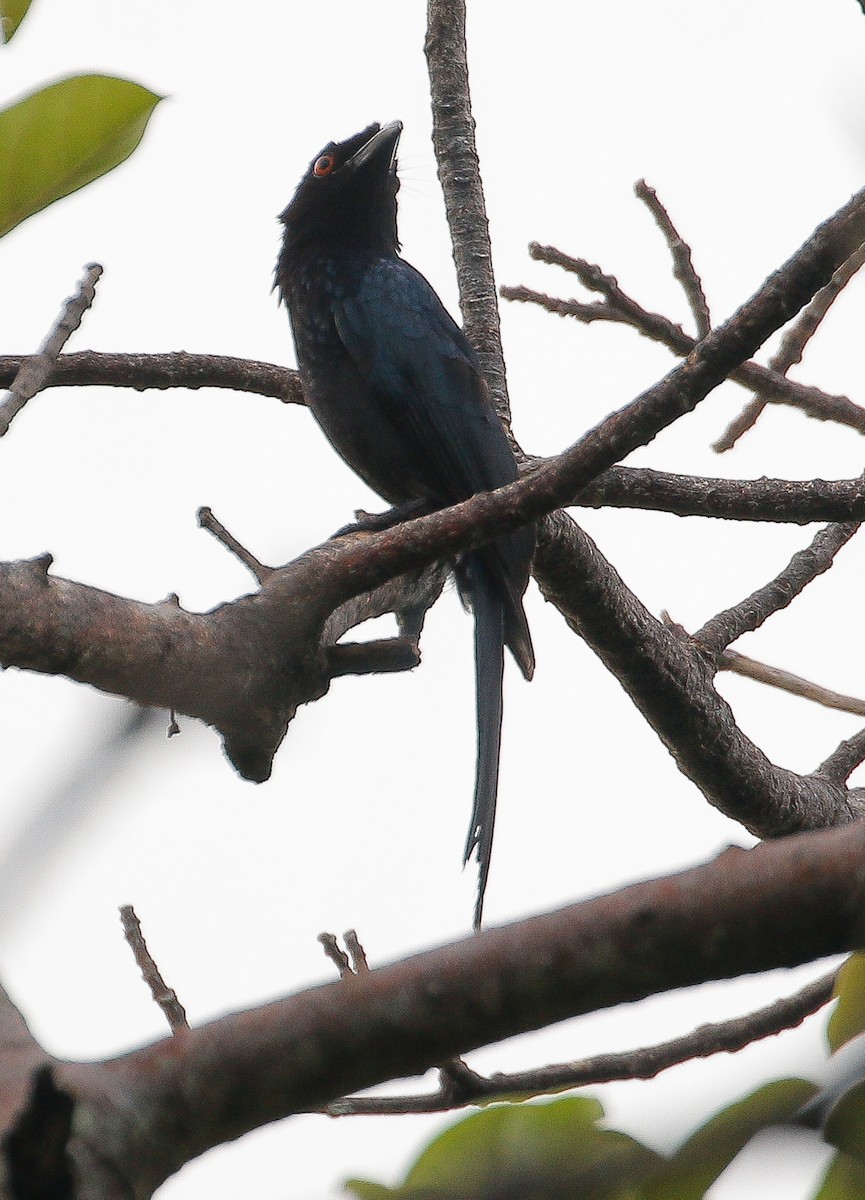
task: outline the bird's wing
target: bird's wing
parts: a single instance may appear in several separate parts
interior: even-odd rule
[[[383,259],[370,266],[356,292],[333,302],[334,322],[343,345],[376,392],[414,460],[427,464],[432,496],[438,503],[453,504],[479,491],[491,490],[516,479],[516,468],[505,434],[495,413],[471,347],[423,276],[401,259]]]

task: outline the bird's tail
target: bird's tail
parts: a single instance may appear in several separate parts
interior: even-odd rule
[[[473,562],[471,596],[475,627],[477,741],[478,745],[473,811],[464,856],[466,864],[476,848],[479,872],[477,897],[474,914],[474,929],[480,929],[484,898],[490,866],[496,808],[503,708],[502,700],[505,633],[505,604],[481,564]]]

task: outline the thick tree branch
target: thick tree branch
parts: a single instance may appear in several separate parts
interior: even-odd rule
[[[534,570],[543,591],[616,677],[672,755],[678,767],[716,807],[760,837],[774,837],[798,831],[843,824],[865,813],[865,796],[825,777],[798,775],[773,764],[737,726],[731,708],[713,687],[714,669],[686,635],[657,621],[629,590],[589,537],[561,513],[542,523]]]
[[[534,516],[542,513],[551,495],[564,499],[558,488],[567,480],[564,496],[572,495],[602,471],[652,439],[661,430],[692,409],[721,382],[751,356],[774,330],[786,323],[830,277],[847,256],[865,240],[865,192],[860,192],[812,235],[729,320],[711,332],[691,350],[684,362],[630,404],[610,415],[553,464],[540,470],[527,482]]]
[[[465,333],[478,355],[482,369],[503,422],[509,430],[510,416],[505,364],[501,344],[500,323],[487,216],[475,140],[475,124],[471,109],[467,60],[465,0],[428,0],[425,52],[427,58],[432,106],[434,150],[451,233]]]
[[[822,775],[838,782],[845,782],[854,769],[860,765],[865,759],[865,729],[852,737],[842,742],[836,749],[815,771],[815,775]]]
[[[327,656],[321,640],[324,624],[345,602],[346,624],[332,633],[331,645],[355,620],[356,598],[404,574],[535,519],[567,501],[596,476],[690,410],[818,290],[865,233],[865,195],[859,194],[814,234],[730,320],[710,333],[671,374],[589,432],[570,450],[515,484],[383,532],[353,535],[321,547],[265,579],[260,592],[203,615],[184,613],[174,604],[148,606],[47,576],[49,560],[7,565],[0,573],[0,663],[61,674],[151,706],[167,707],[199,717],[220,729],[230,758],[245,777],[264,780],[270,773],[272,758],[298,705],[323,695],[329,683]],[[571,609],[576,592],[561,591],[549,553],[540,555],[542,581],[581,628],[588,628],[588,614]],[[849,802],[834,796],[818,804],[803,826],[825,825],[851,815]],[[745,820],[751,829],[779,832],[803,827],[802,815],[776,825],[764,800]],[[725,788],[712,787],[708,794],[723,807],[728,801]],[[396,600],[392,589],[387,602],[405,612],[418,606]],[[663,652],[682,652],[670,642]]]
[[[847,828],[786,839],[748,851],[730,849],[710,864],[476,936],[409,959],[220,1020],[102,1064],[66,1064],[56,1070],[59,1085],[77,1100],[76,1128],[86,1128],[102,1156],[125,1178],[135,1178],[144,1197],[189,1160],[214,1146],[293,1113],[319,1108],[343,1095],[393,1078],[410,1076],[477,1047],[571,1017],[675,988],[803,963],[865,944],[864,823]]]
[[[688,1033],[660,1044],[629,1051],[601,1054],[582,1060],[523,1071],[483,1076],[467,1069],[461,1080],[458,1096],[446,1082],[434,1093],[396,1096],[348,1096],[329,1104],[325,1111],[332,1116],[371,1115],[394,1115],[441,1112],[483,1101],[519,1098],[620,1080],[649,1079],[680,1063],[721,1053],[734,1053],[757,1041],[795,1027],[831,1000],[837,972],[832,971],[791,996],[780,999],[757,1011],[721,1022],[702,1025]]]
[[[444,574],[438,566],[386,584],[372,594],[355,598],[350,561],[357,553],[339,539],[268,575],[258,592],[200,615],[183,611],[173,600],[153,605],[127,599],[47,574],[50,558],[0,565],[0,663],[46,673],[60,674],[146,706],[166,708],[200,718],[221,732],[228,756],[243,776],[258,781],[268,777],[274,754],[297,707],[326,693],[332,674],[344,673],[344,663],[330,661],[334,644],[348,628],[366,618],[406,606],[422,608],[439,594]],[[416,655],[402,654],[404,665],[415,665]]]
[[[363,560],[351,565],[358,592],[376,585],[408,566],[417,566],[437,556],[480,545],[492,537],[535,520],[569,502],[592,480],[691,410],[781,326],[819,289],[849,252],[865,238],[865,191],[858,193],[803,244],[726,323],[716,328],[691,351],[686,360],[635,400],[608,416],[571,448],[517,482],[492,493],[482,493],[455,507],[407,522],[396,531],[369,534],[363,544]]]

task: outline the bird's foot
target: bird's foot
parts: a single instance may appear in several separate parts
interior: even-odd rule
[[[405,521],[424,515],[431,510],[427,502],[423,500],[414,500],[396,506],[382,513],[370,513],[363,510],[355,510],[356,521],[340,528],[332,536],[336,538],[359,532],[377,532],[389,529]]]

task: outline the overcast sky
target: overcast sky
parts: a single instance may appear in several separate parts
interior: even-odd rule
[[[476,878],[459,868],[473,790],[474,742],[471,624],[450,591],[427,619],[421,667],[409,675],[337,680],[327,698],[297,715],[266,786],[241,783],[223,758],[217,737],[188,719],[169,743],[160,728],[105,785],[80,821],[53,822],[59,850],[21,878],[7,859],[22,828],[124,716],[121,702],[60,681],[8,671],[0,682],[4,769],[0,854],[7,854],[0,974],[46,1047],[66,1057],[105,1056],[164,1034],[119,931],[117,905],[135,903],[151,948],[194,1022],[332,977],[315,935],[356,927],[373,965],[467,932]],[[23,224],[0,244],[3,353],[34,350],[89,260],[105,265],[97,302],[70,349],[208,351],[294,365],[288,322],[270,291],[280,212],[316,150],[377,120],[402,119],[400,225],[404,251],[456,313],[454,274],[431,146],[421,2],[321,0],[315,5],[261,0],[244,8],[162,0],[39,0],[1,61],[3,101],[67,74],[93,70],[129,77],[164,95],[138,152],[115,173]],[[647,306],[688,322],[662,240],[631,187],[641,176],[654,186],[691,244],[715,320],[723,319],[865,180],[865,18],[855,0],[622,0],[614,5],[544,0],[522,6],[474,0],[469,18],[472,89],[498,281],[573,296],[576,282],[527,258],[533,238],[598,262]],[[377,502],[336,458],[306,411],[247,394],[49,390],[31,403],[2,443],[0,560],[52,551],[56,573],[151,602],[177,591],[185,607],[203,610],[251,589],[250,577],[196,525],[196,508],[206,503],[261,560],[282,564]],[[492,924],[705,860],[727,843],[752,840],[699,797],[613,680],[533,588],[527,601],[539,668],[530,687],[508,663],[500,808],[485,918]],[[566,322],[520,306],[502,311],[516,435],[529,452],[552,455],[669,370],[670,354],[623,329]],[[814,531],[683,520],[649,513],[576,513],[643,603],[691,628],[767,581]],[[391,1181],[446,1118],[328,1120],[309,1116],[284,1123],[197,1161],[161,1191],[164,1200],[333,1198],[349,1174]],[[728,384],[632,460],[688,473],[844,477],[861,473],[862,439],[787,411],[769,412],[733,453],[718,459],[709,446],[747,397]],[[821,1020],[742,1054],[685,1067],[651,1082],[597,1088],[615,1124],[667,1150],[714,1108],[765,1079],[819,1068]],[[794,991],[806,975],[780,972],[767,979],[709,988],[570,1023],[470,1057],[479,1070],[506,1070],[659,1040]],[[854,543],[795,606],[742,644],[742,650],[846,692],[863,694],[862,657],[849,638],[860,625],[863,547]],[[783,766],[812,770],[858,722],[726,677],[720,683],[745,731]],[[862,397],[862,282],[844,295],[796,374],[829,390]],[[805,1196],[810,1174],[762,1176],[753,1161],[712,1191],[712,1200]]]

